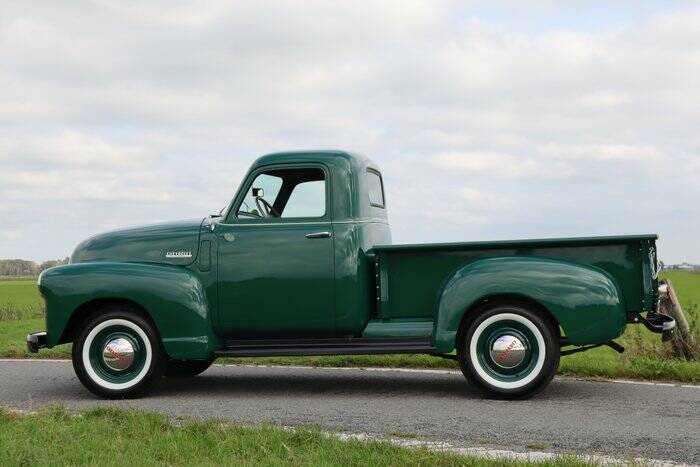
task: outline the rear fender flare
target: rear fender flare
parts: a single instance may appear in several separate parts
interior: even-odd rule
[[[518,296],[537,303],[548,310],[561,327],[571,343],[577,345],[591,344],[605,342],[620,335],[623,331],[626,321],[624,300],[617,282],[605,271],[592,266],[549,258],[509,256],[482,259],[459,268],[446,283],[439,295],[438,312],[434,327],[434,344],[440,353],[448,353],[454,350],[458,331],[466,312],[489,298],[503,296]]]

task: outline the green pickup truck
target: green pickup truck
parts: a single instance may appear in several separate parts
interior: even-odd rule
[[[363,156],[337,151],[285,152],[263,156],[254,163],[233,200],[222,213],[202,219],[119,230],[91,237],[77,246],[68,265],[48,269],[37,279],[46,306],[46,331],[26,336],[30,352],[72,341],[73,368],[82,383],[93,393],[108,398],[134,397],[164,377],[192,377],[204,371],[217,357],[376,354],[429,354],[458,360],[467,379],[489,394],[505,398],[525,398],[544,388],[557,372],[560,356],[604,345],[624,350],[611,340],[621,335],[627,323],[641,323],[655,333],[671,332],[674,320],[657,312],[658,291],[655,235],[462,243],[392,245],[383,178],[377,165]]]

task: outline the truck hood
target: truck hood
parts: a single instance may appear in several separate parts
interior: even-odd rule
[[[187,266],[196,260],[202,220],[188,220],[182,221],[136,227],[103,233],[89,238],[78,245],[71,256],[71,263],[78,263],[98,261],[143,262]]]

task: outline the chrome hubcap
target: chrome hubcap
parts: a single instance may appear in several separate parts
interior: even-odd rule
[[[494,341],[491,350],[491,358],[498,367],[509,369],[514,368],[523,362],[526,354],[526,349],[521,340],[513,335],[503,335]]]
[[[128,369],[134,361],[135,350],[133,345],[129,340],[120,337],[109,341],[105,346],[102,353],[102,357],[104,362],[107,367],[115,371],[122,371]]]

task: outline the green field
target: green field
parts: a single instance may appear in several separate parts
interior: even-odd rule
[[[626,333],[618,341],[628,349],[621,355],[608,348],[601,348],[562,358],[559,374],[587,377],[616,377],[682,381],[700,383],[700,362],[675,359],[670,356],[670,345],[661,342],[660,336],[649,332],[641,326],[628,326]],[[35,279],[0,280],[0,356],[16,358],[66,358],[70,356],[70,345],[64,345],[51,349],[42,350],[39,354],[27,354],[24,339],[27,333],[44,329],[41,298],[38,293]],[[228,363],[333,366],[370,366],[426,368],[457,368],[456,362],[426,355],[388,355],[384,356],[348,356],[236,359],[224,359]],[[698,326],[700,322],[700,273],[670,271],[663,275],[672,281],[692,325]]]
[[[73,414],[61,408],[45,409],[35,414],[20,414],[0,408],[0,457],[3,466],[52,465],[225,465],[316,466],[337,465],[360,466],[373,465],[404,466],[493,466],[508,465],[575,466],[592,465],[574,457],[568,457],[540,463],[480,459],[444,452],[431,451],[425,448],[404,448],[382,441],[343,440],[312,427],[289,430],[269,425],[255,426],[239,426],[216,420],[197,421],[180,419],[172,420],[158,414],[139,411],[110,408],[98,408]]]
[[[4,320],[31,317],[42,317],[43,304],[38,291],[35,278],[14,278],[6,279],[4,278],[0,280],[0,320]]]
[[[667,271],[667,272],[662,273],[662,277],[670,280],[678,294],[684,309],[688,310],[694,307],[696,308],[695,313],[700,312],[697,308],[700,307],[700,272]]]

